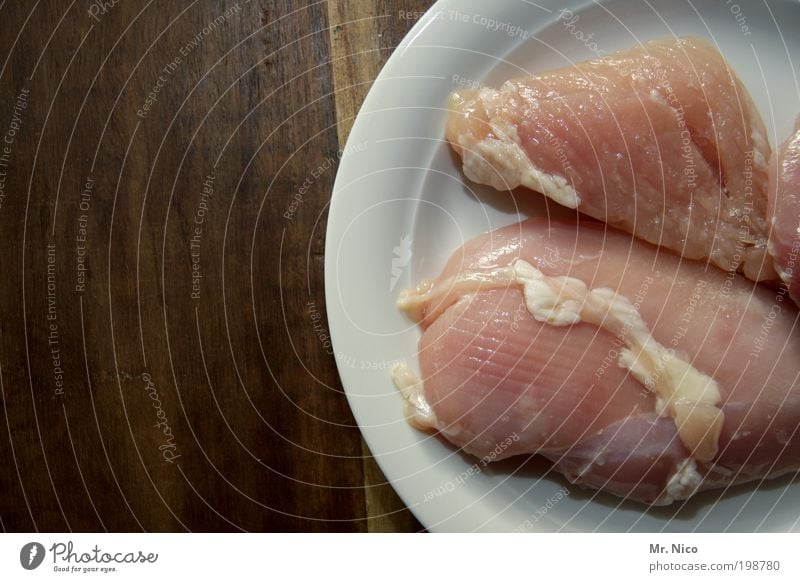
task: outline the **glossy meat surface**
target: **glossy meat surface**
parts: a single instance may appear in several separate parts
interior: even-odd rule
[[[514,435],[513,444],[492,460],[519,454],[540,453],[554,461],[557,469],[575,481],[643,502],[663,504],[689,496],[698,490],[777,475],[797,469],[800,462],[800,334],[795,329],[798,311],[790,301],[735,274],[689,262],[600,225],[559,223],[533,219],[476,237],[454,253],[437,280],[404,304],[425,330],[418,347],[423,393],[434,414],[434,425],[450,442],[479,457],[489,456],[499,442]],[[711,462],[696,462],[682,444],[673,419],[656,414],[655,396],[617,362],[623,339],[585,322],[563,328],[536,321],[526,309],[521,288],[494,275],[521,258],[546,274],[577,277],[593,288],[611,288],[631,300],[659,343],[685,355],[693,366],[719,383],[725,420],[719,439],[719,452]],[[679,483],[681,475],[695,475],[686,486]]]
[[[597,59],[531,77],[507,81],[500,89],[483,88],[452,93],[446,131],[448,141],[462,158],[466,177],[504,191],[523,185],[593,217],[688,258],[708,261],[726,271],[740,271],[753,280],[777,280],[767,249],[767,168],[770,152],[764,125],[746,90],[720,54],[704,40],[691,38],[655,41]]]
[[[796,302],[800,302],[800,117],[795,124],[794,133],[780,147],[775,153],[770,168],[770,192],[769,207],[772,224],[769,247],[779,274],[788,287],[790,295]]]

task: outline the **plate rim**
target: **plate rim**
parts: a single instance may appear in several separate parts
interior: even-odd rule
[[[329,299],[337,296],[338,253],[331,252],[340,241],[333,237],[342,231],[331,228],[336,216],[334,201],[343,190],[339,172],[337,172],[332,191],[326,231],[324,264],[326,308],[329,331],[339,378],[352,413],[363,439],[390,485],[408,509],[425,529],[432,531],[450,531],[453,527],[447,527],[446,522],[432,519],[424,505],[411,502],[414,492],[411,485],[413,480],[395,478],[395,467],[384,457],[375,455],[374,436],[365,429],[360,408],[354,400],[354,395],[346,384],[342,371],[347,367],[340,356],[341,350],[336,348],[342,344],[342,314],[336,312],[339,308],[331,309]],[[454,3],[450,0],[437,0],[417,21],[394,49],[374,80],[356,116],[344,147],[339,169],[350,163],[353,156],[350,152],[352,144],[363,142],[370,136],[368,120],[362,113],[366,110],[371,112],[380,101],[380,95],[383,91],[378,82],[390,75],[404,55],[404,50],[410,46],[437,17],[440,12],[454,6],[467,10],[472,7]],[[562,4],[569,10],[580,10],[589,5],[604,4],[603,0],[576,0]],[[555,14],[543,14],[536,15],[535,22],[537,26],[551,26],[555,20]],[[408,217],[412,222],[416,221],[416,213],[411,213]],[[553,529],[544,527],[533,530],[543,532]],[[543,0],[541,4],[548,4],[551,0]],[[496,7],[487,7],[488,12]],[[521,0],[526,4],[537,4]]]

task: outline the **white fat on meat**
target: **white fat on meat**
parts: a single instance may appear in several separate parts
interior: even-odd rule
[[[483,87],[479,92],[477,99],[480,103],[489,121],[490,133],[479,140],[470,131],[453,138],[454,143],[462,149],[464,174],[472,181],[487,184],[498,190],[510,190],[521,185],[543,193],[555,201],[569,208],[577,208],[580,201],[577,193],[564,176],[543,172],[533,164],[522,147],[516,127],[493,114],[500,105],[500,91]],[[461,99],[457,92],[451,98],[456,102]],[[455,102],[450,109],[458,109]],[[507,86],[514,87],[510,81]]]
[[[400,392],[405,402],[405,417],[411,425],[422,430],[436,428],[437,424],[435,413],[424,395],[423,384],[416,374],[403,362],[394,364],[391,371],[393,382]]]
[[[693,367],[691,363],[656,341],[634,305],[625,297],[608,288],[590,289],[580,279],[563,276],[549,277],[524,260],[517,260],[514,264],[515,279],[523,288],[527,309],[536,320],[550,325],[565,326],[583,322],[589,323],[616,335],[627,347],[620,351],[619,365],[630,370],[631,374],[657,397],[656,412],[662,416],[670,416],[675,422],[680,439],[695,459],[705,462],[712,460],[718,452],[718,441],[724,422],[724,413],[717,407],[721,402],[720,391],[715,381]]]
[[[698,471],[696,463],[694,459],[689,458],[680,463],[675,473],[668,482],[662,497],[657,503],[666,505],[676,501],[687,499],[696,493],[702,484],[703,478]]]

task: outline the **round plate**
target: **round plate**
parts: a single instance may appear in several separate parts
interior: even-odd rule
[[[773,144],[787,137],[798,109],[798,75],[790,55],[800,55],[800,6],[791,1],[763,3],[667,0],[594,2],[441,0],[420,19],[389,60],[372,88],[353,127],[336,179],[328,223],[326,254],[326,295],[330,329],[339,370],[353,413],[375,458],[400,496],[426,528],[436,531],[797,531],[800,488],[789,478],[702,494],[681,507],[649,508],[569,484],[535,459],[517,458],[484,467],[437,436],[414,430],[404,420],[402,399],[391,382],[389,369],[394,361],[405,360],[414,368],[419,331],[394,306],[399,291],[439,272],[449,254],[472,236],[545,211],[539,195],[515,196],[467,184],[443,137],[446,101],[450,91],[484,82],[497,85],[511,77],[534,74],[657,38],[691,35],[709,38],[729,61],[751,93],[767,124]],[[391,18],[414,18],[420,15],[401,11]]]

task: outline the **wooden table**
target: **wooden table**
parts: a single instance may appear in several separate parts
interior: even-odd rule
[[[385,60],[430,0],[333,0],[309,3],[281,0],[99,1],[0,2],[0,120],[0,395],[4,412],[0,421],[0,525],[4,531],[415,531],[422,528],[389,487],[363,442],[349,410],[328,345],[323,280],[325,223],[336,164],[313,177],[309,172],[340,151],[361,102]]]

